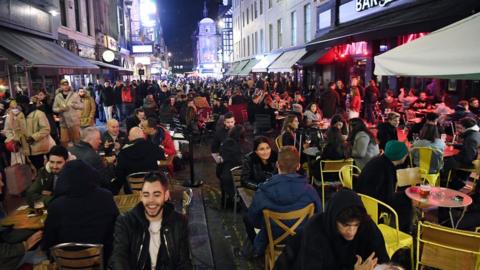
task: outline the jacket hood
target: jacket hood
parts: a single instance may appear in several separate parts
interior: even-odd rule
[[[279,205],[291,205],[298,200],[307,192],[308,186],[306,179],[304,176],[297,174],[276,174],[268,181],[263,184],[259,185],[259,189],[261,189],[269,200]]]
[[[327,231],[327,235],[334,236],[339,234],[336,227],[336,220],[338,216],[342,211],[346,209],[354,206],[358,206],[364,209],[364,206],[359,196],[354,192],[350,190],[343,189],[338,192],[328,201],[324,215],[324,226]]]
[[[123,154],[130,160],[137,160],[144,159],[146,153],[150,152],[150,148],[151,149],[156,146],[150,142],[144,139],[139,138],[133,141],[129,144],[125,146],[124,147],[121,151],[125,153]]]
[[[63,168],[59,174],[57,183],[55,191],[55,196],[65,195],[70,196],[77,196],[79,197],[89,193],[90,192],[99,187],[99,181],[101,178],[101,176],[97,170],[93,167],[85,162],[81,160],[73,160],[66,163]]]

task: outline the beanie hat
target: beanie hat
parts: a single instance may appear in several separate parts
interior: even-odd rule
[[[391,140],[389,141],[388,141],[385,147],[385,156],[391,160],[392,161],[397,161],[402,159],[408,152],[408,150],[405,144],[405,143],[395,140]]]
[[[69,81],[65,79],[63,79],[60,81],[60,85],[67,84],[68,86],[69,82]]]

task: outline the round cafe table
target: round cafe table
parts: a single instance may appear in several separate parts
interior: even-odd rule
[[[405,190],[406,195],[413,201],[417,202],[419,206],[420,205],[436,206],[439,207],[449,208],[449,214],[452,227],[456,229],[458,225],[463,218],[468,206],[472,203],[472,198],[468,195],[458,191],[452,189],[441,187],[430,187],[430,194],[426,197],[420,196],[420,187],[416,186],[414,187],[410,187]],[[453,208],[463,208],[462,214],[455,224],[451,211]],[[455,196],[459,196],[463,198],[463,200],[455,200]]]
[[[452,146],[446,146],[444,150],[444,158],[449,157],[451,157],[459,153],[460,151],[460,150],[455,148]]]

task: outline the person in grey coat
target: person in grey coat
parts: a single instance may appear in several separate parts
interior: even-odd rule
[[[349,120],[350,124],[350,129],[351,131],[349,141],[351,145],[351,155],[355,160],[355,164],[361,169],[374,157],[380,154],[379,147],[373,135],[366,126],[363,120],[359,118],[353,118]]]
[[[53,112],[60,114],[60,139],[62,146],[67,147],[69,142],[76,143],[80,142],[80,121],[81,111],[84,106],[80,99],[79,95],[73,91],[69,85],[68,80],[62,79],[60,83],[61,84],[61,88],[57,90],[53,106]]]

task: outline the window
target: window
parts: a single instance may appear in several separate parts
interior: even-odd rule
[[[243,11],[242,14],[242,26],[245,27],[245,15]]]
[[[259,45],[260,49],[260,53],[264,53],[264,35],[263,31],[264,32],[262,28],[260,31],[260,45],[259,43],[260,47]]]
[[[59,5],[61,21],[61,25],[66,27],[67,25],[66,8],[65,4],[65,0],[60,0]]]
[[[259,3],[260,15],[264,14],[263,13],[263,1],[265,0],[260,0]]]
[[[249,23],[249,13],[250,15],[249,10],[247,7],[246,12],[246,20],[247,26]]]
[[[311,4],[308,4],[304,6],[304,42],[306,43],[310,41],[312,37],[311,32]]]
[[[253,22],[254,18],[254,5],[252,2],[251,7],[251,19]]]
[[[294,12],[291,12],[291,46],[295,46],[297,41],[297,20],[296,11],[292,11]]]
[[[87,33],[90,37],[92,35],[90,25],[91,20],[90,7],[90,0],[85,0],[86,15],[87,25]]]
[[[247,56],[251,55],[250,54],[250,36],[247,36]]]
[[[283,33],[282,24],[282,19],[278,19],[277,22],[277,48],[281,48],[282,46]]]
[[[243,56],[241,57],[245,57],[246,53],[246,40],[247,39],[243,38]]]
[[[273,25],[271,24],[269,24],[269,51],[272,51],[273,49]]]
[[[80,13],[79,0],[75,0],[74,3],[75,19],[76,31],[81,32],[80,15]]]
[[[254,10],[255,20],[258,16],[257,3],[258,2],[255,2],[254,5]]]
[[[258,54],[258,32],[255,32],[255,41],[254,54]]]
[[[318,14],[318,29],[323,29],[327,28],[331,26],[331,10],[329,9]]]
[[[272,0],[268,0],[269,2],[269,3],[268,7],[271,8],[272,8]]]

